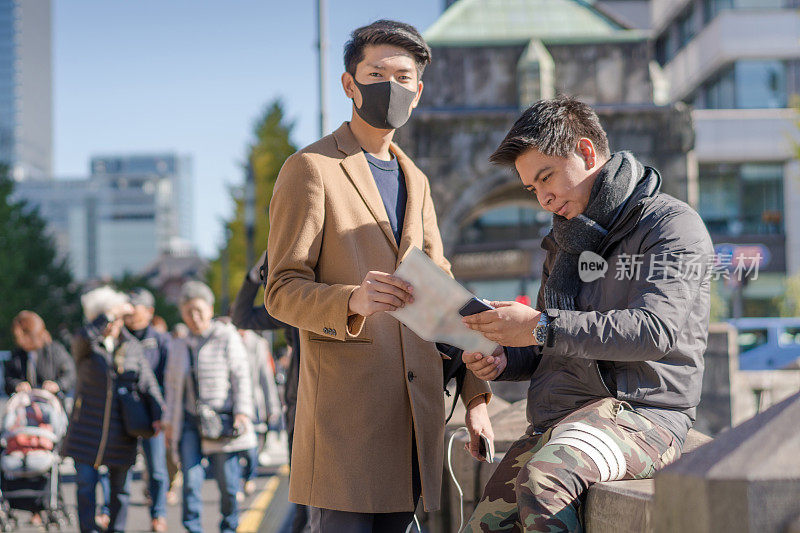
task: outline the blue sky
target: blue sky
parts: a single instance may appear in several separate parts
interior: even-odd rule
[[[132,2],[101,0],[53,0],[54,129],[54,170],[57,177],[86,177],[91,155],[173,151],[193,157],[195,243],[204,256],[213,256],[221,238],[221,220],[232,208],[226,185],[242,182],[241,166],[254,121],[268,102],[280,97],[289,116],[296,121],[293,140],[302,147],[318,138],[317,71],[315,43],[315,0],[139,0]],[[350,103],[341,92],[342,48],[351,30],[380,18],[392,18],[413,24],[424,32],[442,12],[443,0],[328,0],[328,74],[329,129],[349,118]]]

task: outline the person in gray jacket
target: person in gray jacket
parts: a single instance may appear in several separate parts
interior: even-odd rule
[[[179,453],[183,477],[183,525],[190,533],[202,533],[203,500],[201,492],[205,477],[202,459],[207,456],[220,492],[220,533],[233,533],[238,528],[239,512],[236,499],[241,478],[238,452],[253,448],[257,443],[253,425],[252,387],[246,351],[239,334],[232,325],[213,318],[214,294],[208,286],[198,281],[188,281],[182,286],[180,294],[180,308],[182,317],[191,333],[185,340],[174,340],[174,349],[170,351],[165,374],[166,406],[164,420],[165,437]],[[236,431],[226,431],[227,436],[211,435],[203,432],[201,416],[216,412],[222,425],[222,416],[232,421]]]
[[[700,216],[688,205],[660,191],[661,177],[654,168],[645,167],[630,152],[609,153],[607,137],[593,109],[573,98],[561,97],[536,103],[519,118],[491,158],[491,162],[515,168],[523,184],[553,216],[553,227],[541,245],[547,251],[536,308],[513,302],[491,302],[495,309],[463,319],[467,326],[504,346],[490,356],[464,354],[464,362],[479,377],[486,380],[530,380],[527,409],[529,429],[511,448],[488,483],[465,531],[492,531],[515,527],[527,531],[580,531],[580,499],[592,482],[646,478],[679,456],[699,403],[710,310],[710,273],[714,257],[711,239]]]

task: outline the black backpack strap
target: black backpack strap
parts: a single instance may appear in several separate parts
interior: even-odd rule
[[[449,422],[453,415],[454,411],[462,390],[466,371],[466,367],[462,364],[457,373],[455,377],[456,381],[456,386],[455,393],[452,399],[452,404],[448,416],[446,417],[445,424],[449,423]]]
[[[187,349],[187,353],[189,360],[189,369],[192,380],[194,391],[194,398],[195,404],[198,404],[200,400],[199,393],[199,386],[197,370],[195,360],[195,356],[196,350],[193,343],[187,342],[186,345]],[[196,351],[199,353],[199,350]]]
[[[454,410],[462,389],[464,378],[466,374],[466,367],[463,362],[462,355],[464,350],[442,343],[435,343],[439,352],[448,357],[448,359],[443,361],[443,385],[445,393],[450,396],[447,386],[452,379],[456,379],[456,390],[453,396],[449,414],[446,419],[445,423],[449,422],[452,417]]]

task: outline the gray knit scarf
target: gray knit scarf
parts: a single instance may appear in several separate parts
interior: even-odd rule
[[[574,310],[576,297],[582,284],[578,274],[578,262],[580,254],[585,251],[597,252],[602,241],[624,202],[629,198],[637,183],[644,173],[644,168],[630,152],[616,152],[605,164],[598,173],[591,191],[588,206],[582,214],[570,219],[554,214],[551,234],[558,247],[557,255],[545,285],[545,300],[546,308],[556,308],[564,310]]]

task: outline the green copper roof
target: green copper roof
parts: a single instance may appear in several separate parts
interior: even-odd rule
[[[459,0],[448,8],[425,33],[425,40],[432,45],[456,45],[461,46],[522,43],[537,38],[545,43],[594,42],[641,40],[647,37],[645,32],[627,29],[592,6],[591,2],[580,0]]]

